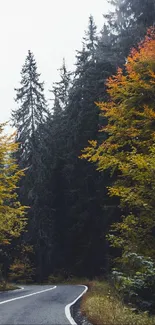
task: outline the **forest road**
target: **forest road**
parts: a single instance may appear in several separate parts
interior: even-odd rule
[[[22,324],[29,325],[33,324],[37,325],[41,324],[60,325],[77,325],[71,315],[70,310],[71,305],[77,300],[87,291],[87,287],[83,286],[73,285],[59,285],[55,286],[45,285],[24,285],[24,288],[19,290],[4,292],[0,292],[0,325],[11,325],[15,324],[19,325]]]

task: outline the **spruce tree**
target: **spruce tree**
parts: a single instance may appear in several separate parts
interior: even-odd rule
[[[60,81],[56,82],[55,81],[52,88],[53,89],[49,91],[54,94],[54,103],[53,110],[55,114],[57,110],[57,107],[58,111],[61,107],[62,111],[67,106],[68,102],[68,98],[69,92],[71,85],[71,78],[72,74],[69,70],[68,72],[67,69],[65,59],[63,59],[63,63],[61,68],[59,69],[60,73]]]
[[[39,80],[40,75],[37,71],[37,67],[35,59],[33,53],[29,50],[26,58],[25,63],[22,68],[21,74],[21,78],[20,87],[15,89],[16,93],[16,97],[15,100],[18,104],[18,108],[12,111],[12,116],[13,124],[16,128],[17,132],[16,140],[20,143],[20,152],[19,163],[24,167],[28,167],[31,162],[29,160],[35,153],[37,138],[37,131],[39,126],[44,123],[47,115],[47,107],[44,95],[44,83]]]
[[[98,107],[94,103],[105,96],[105,79],[112,73],[112,66],[105,54],[103,61],[100,58],[97,52],[98,44],[97,30],[92,15],[89,19],[88,31],[85,34],[81,51],[77,51],[75,75],[69,96],[68,104],[66,108],[66,128],[64,134],[66,141],[66,158],[63,170],[63,175],[65,175],[66,187],[65,195],[67,224],[66,241],[66,262],[72,271],[81,274],[92,276],[99,273],[101,267],[105,266],[105,261],[107,248],[105,236],[107,229],[107,211],[103,211],[103,206],[107,203],[103,201],[103,196],[106,202],[106,188],[100,177],[96,172],[94,167],[83,161],[78,158],[84,145],[88,145],[88,139],[98,138],[98,129],[100,120]],[[100,195],[100,190],[103,193]]]
[[[60,81],[54,83],[51,92],[54,98],[49,116],[44,125],[39,127],[38,133],[43,135],[42,136],[39,142],[41,165],[39,181],[37,188],[37,196],[35,200],[35,206],[33,213],[39,221],[39,236],[35,237],[35,241],[37,244],[36,251],[37,277],[42,278],[56,271],[56,269],[63,269],[65,262],[65,255],[64,250],[66,249],[66,245],[64,237],[66,236],[65,231],[66,220],[64,196],[65,196],[65,183],[62,171],[64,163],[65,149],[65,144],[66,140],[64,137],[65,123],[64,116],[67,103],[71,80],[71,74],[66,67],[65,60],[63,60],[63,64],[60,69]]]
[[[35,253],[35,261],[37,265],[37,272],[38,280],[41,279],[41,271],[42,257],[45,250],[45,246],[41,251],[42,239],[44,235],[47,222],[46,217],[43,212],[43,207],[45,198],[44,193],[43,174],[44,168],[42,150],[44,144],[42,139],[44,132],[44,126],[48,116],[48,111],[44,93],[44,86],[43,82],[40,82],[40,75],[37,70],[37,64],[31,51],[29,51],[21,72],[21,77],[20,88],[15,88],[16,96],[15,100],[18,105],[17,109],[12,112],[12,116],[13,124],[17,130],[16,140],[20,143],[17,159],[19,165],[26,169],[25,172],[25,179],[20,182],[19,196],[22,202],[30,207],[28,215],[28,232],[25,234],[24,239],[28,243],[33,244]]]
[[[143,39],[145,34],[148,27],[154,25],[155,21],[155,5],[154,0],[110,0],[109,2],[114,6],[114,10],[105,16],[107,19],[108,24],[111,30],[113,41],[113,47],[117,54],[120,62],[122,64],[127,56],[129,52],[132,47],[136,47],[139,42]]]
[[[12,111],[12,116],[13,126],[15,126],[17,131],[16,140],[20,143],[19,150],[17,157],[19,165],[23,168],[27,168],[25,180],[22,182],[21,187],[20,194],[23,201],[28,205],[32,203],[28,198],[32,198],[33,190],[35,182],[38,178],[39,170],[42,166],[39,166],[40,160],[40,156],[39,149],[41,136],[41,131],[46,120],[48,113],[46,102],[44,95],[44,83],[39,81],[40,75],[37,70],[37,65],[34,56],[31,51],[28,51],[28,54],[26,58],[25,63],[22,68],[21,77],[20,88],[15,88],[16,96],[15,100],[18,105],[16,110]]]

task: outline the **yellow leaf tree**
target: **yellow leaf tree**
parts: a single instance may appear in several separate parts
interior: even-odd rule
[[[8,136],[4,135],[4,128],[5,124],[1,124],[0,127],[0,245],[9,244],[12,238],[19,237],[26,224],[25,211],[26,207],[22,206],[18,200],[17,191],[17,185],[19,181],[24,174],[24,172],[19,169],[14,158],[13,159],[13,155],[18,149],[18,145],[14,141],[14,135]]]
[[[100,131],[106,133],[107,137],[100,145],[95,141],[90,141],[89,147],[85,148],[81,157],[97,164],[97,169],[100,171],[109,170],[116,175],[116,181],[109,189],[109,196],[117,196],[120,198],[121,206],[124,210],[121,222],[112,225],[112,232],[109,237],[112,245],[120,247],[125,251],[132,251],[149,256],[155,257],[155,241],[154,237],[155,221],[155,29],[150,27],[144,41],[139,46],[138,50],[133,49],[127,59],[125,66],[126,72],[119,68],[116,75],[109,78],[107,82],[109,101],[102,103],[97,103],[101,111],[101,115],[107,118],[107,125]]]

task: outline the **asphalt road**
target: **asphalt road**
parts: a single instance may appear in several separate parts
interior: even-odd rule
[[[45,286],[37,285],[32,285],[28,286],[24,286],[24,289],[14,291],[6,292],[0,292],[0,324],[6,325],[18,324],[22,324],[29,325],[33,324],[37,325],[42,324],[61,325],[65,325],[76,324],[72,317],[70,313],[70,305],[86,290],[84,286],[68,285],[60,285],[56,286],[43,285]]]

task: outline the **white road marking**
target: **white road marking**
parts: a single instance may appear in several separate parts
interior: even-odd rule
[[[14,290],[11,290],[14,292],[22,290],[24,290],[24,287],[20,287],[19,285],[19,288]]]
[[[83,293],[79,295],[72,303],[68,304],[65,308],[65,313],[67,318],[71,324],[72,325],[77,325],[77,324],[74,320],[71,315],[71,309],[70,311],[71,306],[75,304],[87,291],[88,289],[88,287],[84,285],[79,285],[82,286],[85,288],[83,292],[81,292]]]
[[[17,297],[7,300],[0,302],[0,305],[3,304],[14,301],[21,299],[22,299],[35,295],[46,292],[52,290],[56,288],[56,286],[54,286],[54,287],[40,291],[33,293],[18,297]]]

